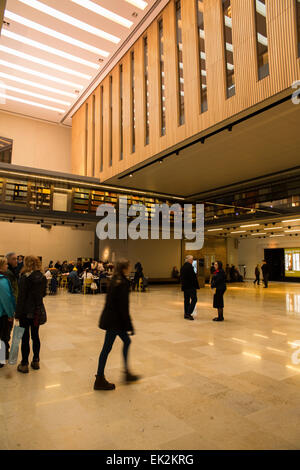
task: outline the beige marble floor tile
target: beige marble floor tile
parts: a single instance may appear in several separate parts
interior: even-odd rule
[[[15,366],[6,366],[0,370],[0,449],[7,449],[149,449],[300,449],[299,410],[300,364],[290,370],[292,347],[287,343],[300,340],[300,315],[287,310],[286,295],[298,294],[300,285],[271,283],[268,290],[254,289],[252,284],[229,286],[225,296],[225,322],[219,325],[211,321],[216,312],[211,308],[212,294],[209,288],[201,289],[198,295],[198,314],[194,323],[183,320],[183,295],[178,287],[151,287],[148,293],[133,293],[130,300],[132,316],[137,334],[132,339],[130,362],[133,371],[144,376],[140,382],[128,386],[123,383],[122,342],[117,339],[107,363],[106,376],[118,386],[113,392],[93,391],[93,385],[100,350],[104,339],[104,332],[98,328],[98,319],[105,300],[105,295],[71,295],[65,292],[45,299],[49,322],[41,328],[41,370],[24,375],[18,373]]]

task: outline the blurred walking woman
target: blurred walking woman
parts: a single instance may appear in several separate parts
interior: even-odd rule
[[[223,297],[226,290],[226,275],[222,267],[222,261],[218,261],[214,263],[215,271],[211,283],[211,288],[216,288],[216,291],[214,295],[213,302],[213,308],[216,308],[218,311],[218,317],[214,318],[213,321],[224,321],[223,313],[224,305],[224,301]]]
[[[40,350],[39,327],[47,321],[45,308],[43,302],[43,298],[46,294],[47,281],[41,270],[41,264],[39,259],[34,256],[26,256],[24,262],[24,266],[21,272],[22,274],[19,284],[19,293],[17,302],[15,318],[19,320],[20,326],[25,328],[22,340],[21,350],[22,354],[22,361],[18,366],[17,371],[24,373],[29,373],[28,361],[30,350],[30,334],[31,336],[33,351],[33,359],[31,363],[31,367],[36,370],[40,368],[39,362],[40,360]]]
[[[123,342],[123,355],[125,370],[125,382],[131,382],[136,381],[140,377],[130,374],[128,367],[128,352],[131,341],[128,335],[128,331],[134,336],[134,331],[129,312],[129,282],[126,276],[130,273],[130,264],[128,260],[119,260],[116,265],[114,274],[109,285],[104,308],[99,321],[99,328],[106,330],[106,333],[103,347],[99,357],[98,369],[94,386],[94,390],[111,390],[115,389],[115,385],[107,381],[104,375],[104,371],[108,356],[111,350],[117,336],[119,336]]]

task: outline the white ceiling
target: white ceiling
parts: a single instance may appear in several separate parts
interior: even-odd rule
[[[71,126],[71,117],[64,120],[64,116],[108,63],[155,4],[160,3],[154,0],[99,0],[7,0],[4,21],[10,25],[3,24],[0,40],[0,109],[54,122],[62,122]],[[132,23],[129,28],[91,11],[78,3],[102,7]],[[73,44],[35,29],[37,24],[46,27],[51,34],[59,33],[84,44]],[[56,109],[49,109],[14,100],[7,97],[30,101],[38,105],[43,105]],[[56,17],[62,13],[68,16],[67,22]],[[46,7],[50,7],[54,16],[42,10]],[[68,24],[75,19],[80,21],[81,25]],[[101,37],[103,32],[112,35],[109,39]],[[93,33],[85,30],[91,27],[96,28]],[[56,70],[56,66],[66,68],[70,70]],[[45,74],[44,76],[36,76],[33,72]],[[24,92],[34,93],[41,96],[28,95]],[[71,83],[59,83],[60,79]],[[141,2],[140,8],[133,5]],[[28,25],[27,20],[36,23]],[[91,45],[96,50],[88,50]],[[62,57],[61,53],[70,55]],[[19,54],[27,54],[20,58]],[[81,64],[81,60],[88,61]],[[49,63],[40,63],[41,60]]]

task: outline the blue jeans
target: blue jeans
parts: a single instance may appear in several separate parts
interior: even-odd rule
[[[115,340],[118,335],[123,342],[123,356],[124,360],[125,370],[128,370],[128,352],[131,341],[127,332],[125,331],[107,330],[106,333],[103,347],[99,357],[98,368],[97,375],[102,376],[104,375],[104,371],[108,356],[111,350]]]

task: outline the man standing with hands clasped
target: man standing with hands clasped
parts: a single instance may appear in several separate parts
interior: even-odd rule
[[[191,255],[186,256],[184,265],[182,267],[180,272],[181,288],[184,293],[184,318],[188,320],[194,320],[192,314],[196,305],[197,301],[197,294],[196,290],[199,289],[199,286],[196,274],[192,265],[193,261],[193,256]]]

